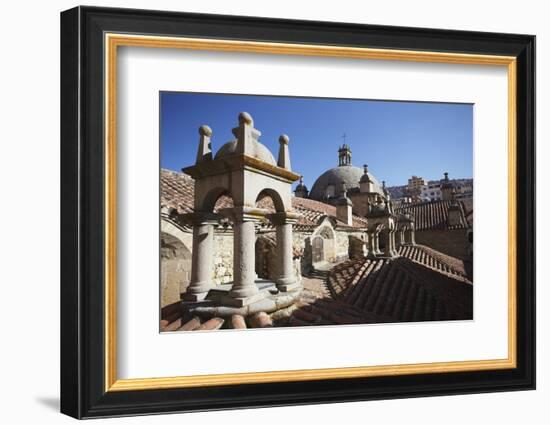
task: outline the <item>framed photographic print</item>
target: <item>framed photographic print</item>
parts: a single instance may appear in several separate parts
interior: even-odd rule
[[[535,267],[534,36],[86,7],[78,7],[61,13],[61,161],[62,165],[61,412],[81,418],[529,389],[535,387]]]

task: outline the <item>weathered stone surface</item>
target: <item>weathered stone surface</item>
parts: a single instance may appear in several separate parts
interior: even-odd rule
[[[296,304],[291,304],[291,305],[285,308],[280,309],[270,314],[271,317],[274,322],[283,322],[288,320],[292,313],[296,308]]]
[[[248,313],[249,315],[264,311],[265,312],[271,312],[276,310],[277,309],[277,305],[274,299],[272,298],[267,298],[262,300],[261,300],[248,306]]]
[[[247,327],[244,317],[241,315],[236,315],[236,314],[231,317],[231,325],[233,329],[246,329]]]
[[[208,330],[217,330],[221,328],[224,323],[224,319],[218,317],[214,317],[206,322],[196,329],[197,331]]]
[[[255,328],[259,328],[272,327],[273,323],[271,317],[265,312],[259,312],[248,317],[247,319],[250,326],[250,327]]]

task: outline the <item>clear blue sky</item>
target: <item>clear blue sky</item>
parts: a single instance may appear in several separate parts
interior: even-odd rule
[[[443,171],[448,171],[451,178],[471,178],[473,166],[473,107],[469,104],[456,104],[289,97],[161,92],[161,167],[177,171],[194,163],[199,139],[198,127],[205,123],[213,129],[212,146],[214,153],[227,141],[234,139],[230,129],[237,126],[238,113],[245,110],[253,116],[255,127],[263,133],[259,140],[277,157],[279,135],[286,134],[290,137],[290,154],[293,171],[303,175],[309,189],[322,172],[338,165],[338,148],[343,142],[342,135],[346,134],[346,143],[351,147],[353,165],[358,166],[367,163],[371,172],[381,181],[385,179],[387,186],[404,185],[412,174],[419,175],[430,180],[442,178]]]

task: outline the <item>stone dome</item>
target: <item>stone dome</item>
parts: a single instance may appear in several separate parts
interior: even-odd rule
[[[327,195],[327,188],[331,185],[334,189],[333,197],[339,195],[339,189],[341,186],[342,182],[346,184],[347,191],[360,188],[360,181],[364,174],[363,169],[350,165],[345,165],[332,168],[323,173],[315,182],[312,187],[310,194],[310,198],[318,200],[326,199]],[[378,181],[371,173],[367,173],[374,186],[374,191],[383,195],[380,183]]]
[[[274,166],[277,166],[277,162],[268,148],[264,145],[256,141],[253,145],[254,147],[252,154],[253,157]],[[214,159],[218,159],[233,155],[235,152],[237,145],[237,140],[226,142],[217,152]]]

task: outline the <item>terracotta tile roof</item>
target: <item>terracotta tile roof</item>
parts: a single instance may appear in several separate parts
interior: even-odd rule
[[[338,264],[327,273],[325,284],[331,293],[318,296],[303,296],[292,308],[287,322],[283,326],[335,325],[446,320],[468,320],[473,318],[473,287],[467,275],[462,261],[421,245],[401,247],[399,251],[400,257],[393,259],[355,259]],[[166,310],[163,314],[161,324],[163,331],[184,330],[198,330],[202,322],[209,323],[209,317],[201,319],[196,317],[182,321],[180,313]],[[226,321],[227,328],[235,328],[233,321]],[[219,326],[202,328],[216,330]],[[271,238],[271,235],[263,235],[259,237]],[[212,323],[219,324],[220,320],[216,319]],[[238,323],[246,323],[243,317]]]
[[[183,173],[162,169],[160,180],[160,196],[161,206],[165,206],[173,208],[179,213],[187,213],[193,211],[192,207],[194,202],[194,180],[189,176]],[[233,207],[233,202],[231,198],[227,196],[221,196],[217,201],[214,210],[216,211],[221,208],[228,208]]]
[[[186,213],[192,211],[194,192],[194,186],[192,178],[182,173],[162,169],[160,177],[160,200],[161,206],[170,207],[176,209],[178,213]]]
[[[411,213],[414,219],[416,230],[439,229],[453,229],[468,228],[468,222],[465,215],[465,209],[462,201],[457,201],[460,209],[460,225],[448,226],[447,221],[449,208],[453,201],[434,201],[432,202],[421,203],[401,206],[395,209],[395,212],[399,214]]]
[[[162,169],[160,179],[161,196],[160,196],[161,206],[173,208],[179,213],[186,213],[192,211],[194,195],[194,180],[189,176],[185,174],[173,171]],[[293,208],[302,215],[295,227],[305,230],[311,229],[318,226],[320,219],[325,216],[328,216],[336,219],[336,207],[315,200],[293,197],[292,202]],[[233,207],[232,199],[226,196],[222,196],[218,200],[214,209]],[[264,197],[258,203],[259,207],[274,211],[274,205],[270,197]],[[357,216],[353,216],[353,227],[363,228],[366,227],[366,219]],[[337,224],[342,227],[347,227],[343,222],[336,220]]]
[[[327,284],[334,298],[351,305],[367,314],[375,315],[375,322],[422,321],[429,320],[458,320],[471,319],[473,315],[473,298],[472,284],[462,269],[453,262],[458,260],[443,255],[437,256],[434,251],[422,246],[402,247],[400,251],[401,256],[395,259],[361,259],[347,261],[333,268],[328,275]]]

